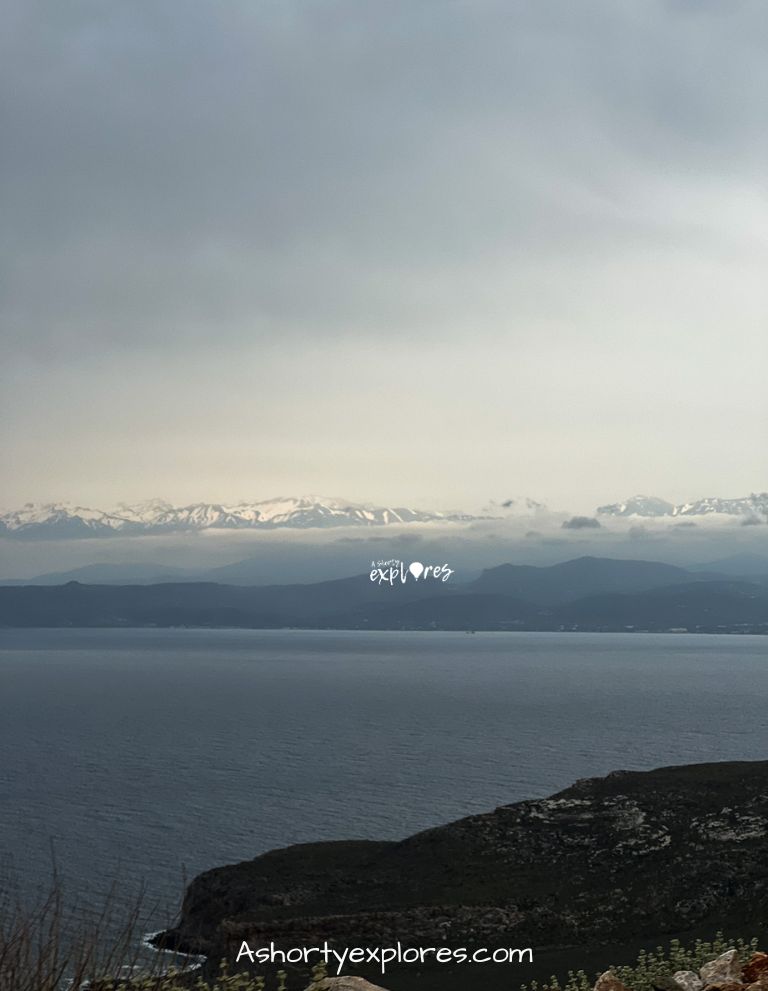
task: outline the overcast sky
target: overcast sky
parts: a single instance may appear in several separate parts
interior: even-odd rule
[[[97,505],[156,496],[176,501],[234,500],[317,492],[364,500],[466,508],[520,493],[578,511],[641,490],[676,500],[768,488],[768,7],[763,0],[528,0],[524,2],[253,0],[5,0],[0,51],[2,108],[2,428],[4,504],[63,499]]]

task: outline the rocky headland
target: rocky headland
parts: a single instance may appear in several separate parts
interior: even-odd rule
[[[634,957],[639,948],[672,937],[709,937],[719,929],[729,935],[762,936],[768,916],[768,761],[703,764],[663,768],[646,772],[616,771],[604,777],[581,780],[551,797],[520,802],[425,831],[398,842],[347,841],[304,844],[268,852],[252,860],[211,870],[197,877],[188,888],[177,925],[162,936],[165,944],[187,952],[201,953],[216,961],[234,957],[242,941],[290,947],[316,945],[325,939],[336,947],[382,945],[533,947],[535,965],[481,967],[483,988],[516,987],[533,977],[545,978],[559,969],[597,969],[608,960]],[[388,989],[476,987],[470,967],[434,965],[432,970],[404,967],[387,974]],[[357,972],[375,982],[381,978],[362,969]]]

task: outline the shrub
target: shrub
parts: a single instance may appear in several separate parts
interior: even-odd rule
[[[757,937],[746,941],[741,938],[727,941],[722,933],[718,932],[712,941],[699,940],[688,946],[684,946],[677,940],[672,940],[667,948],[658,946],[653,951],[641,950],[634,965],[605,967],[611,970],[624,985],[632,991],[652,991],[654,985],[660,978],[671,977],[676,971],[687,970],[698,971],[702,965],[730,949],[737,948],[740,958],[745,962],[757,948],[758,942]],[[565,984],[561,985],[556,976],[544,985],[534,981],[522,986],[524,991],[591,991],[598,975],[591,978],[582,970],[569,972]]]

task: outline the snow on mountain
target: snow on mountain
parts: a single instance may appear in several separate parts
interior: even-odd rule
[[[675,506],[674,516],[698,516],[714,514],[749,517],[768,517],[768,492],[753,493],[743,498],[730,499],[711,497]]]
[[[0,514],[0,533],[5,532],[12,535],[38,534],[42,536],[53,535],[66,537],[89,536],[112,533],[130,526],[130,520],[123,518],[118,511],[111,513],[80,506],[73,506],[63,503],[33,504],[28,502],[22,509]]]
[[[306,496],[237,503],[196,503],[179,507],[158,499],[135,504],[119,504],[108,511],[64,503],[27,504],[20,509],[0,514],[0,535],[22,539],[65,539],[87,537],[184,533],[209,530],[302,529],[341,527],[375,527],[392,525],[438,523],[465,523],[480,519],[504,519],[547,515],[546,506],[527,497],[511,498],[485,506],[480,515],[423,511],[405,507],[383,507],[357,504],[341,499],[318,496]],[[723,520],[736,518],[741,522],[768,522],[768,492],[737,499],[708,498],[677,505],[655,497],[636,495],[624,502],[600,506],[596,512],[603,517],[642,518],[710,517]]]
[[[314,496],[284,497],[258,502],[231,504],[197,503],[177,508],[162,500],[152,500],[132,505],[120,504],[112,510],[105,511],[62,503],[38,505],[28,503],[20,510],[0,514],[0,532],[8,536],[31,539],[134,535],[198,531],[212,529],[252,529],[307,528],[344,526],[378,526],[413,523],[468,522],[475,518],[469,515],[425,512],[403,507],[379,507],[356,504],[347,501]]]
[[[597,511],[598,515],[615,516],[636,516],[649,517],[670,516],[674,514],[675,506],[663,499],[641,495],[636,495],[624,502],[611,504],[598,507]]]
[[[646,517],[682,517],[718,515],[759,520],[763,518],[768,519],[768,493],[764,492],[741,498],[730,499],[710,497],[676,505],[659,498],[637,495],[621,503],[616,503],[598,507],[597,513],[604,516],[623,517],[631,516]]]

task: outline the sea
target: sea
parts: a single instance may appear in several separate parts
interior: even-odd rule
[[[342,838],[398,838],[457,818],[528,798],[546,796],[580,779],[620,769],[644,769],[689,762],[768,758],[768,637],[667,634],[354,632],[117,629],[113,630],[0,630],[0,879],[4,894],[24,899],[44,896],[54,880],[72,904],[94,911],[106,898],[141,899],[144,928],[161,928],[174,921],[186,883],[199,872],[293,843]]]

